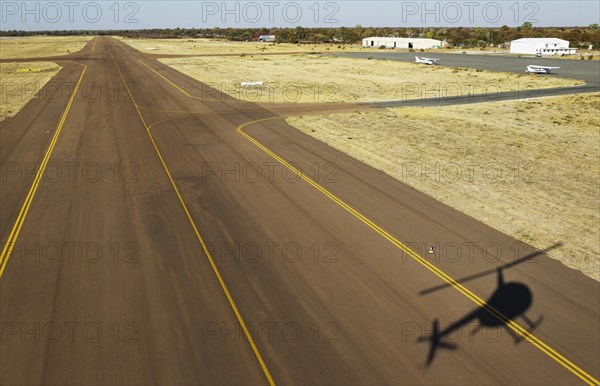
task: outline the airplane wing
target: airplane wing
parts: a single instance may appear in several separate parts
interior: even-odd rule
[[[540,65],[528,65],[527,68],[527,72],[539,74],[549,74],[553,69],[557,69],[561,67],[538,66]]]
[[[560,69],[560,67],[543,66],[535,65],[528,65],[528,68],[535,69],[551,70],[554,69]]]
[[[415,59],[417,63],[422,63],[432,65],[432,64],[436,64],[439,60],[439,59],[428,58],[424,57],[420,57],[416,56]]]

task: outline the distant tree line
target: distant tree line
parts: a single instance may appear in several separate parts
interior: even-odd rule
[[[0,31],[0,36],[31,36],[38,35],[61,36],[84,35],[116,35],[128,38],[216,38],[234,41],[256,41],[260,35],[275,35],[277,43],[326,43],[331,42],[349,44],[356,44],[364,38],[372,36],[393,37],[417,37],[430,38],[447,41],[450,46],[459,47],[484,47],[492,45],[497,46],[504,44],[516,39],[527,37],[555,37],[570,41],[572,47],[587,49],[591,44],[594,49],[600,49],[600,28],[597,23],[584,27],[534,27],[529,23],[525,23],[521,26],[515,27],[504,26],[497,28],[436,27],[426,28],[365,27],[359,25],[355,27],[323,28],[305,28],[300,26],[293,28],[217,28],[205,29],[191,28],[94,31],[90,30],[76,31]]]

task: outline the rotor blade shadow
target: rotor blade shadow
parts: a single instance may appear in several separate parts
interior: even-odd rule
[[[538,250],[532,253],[514,261],[495,268],[472,275],[464,277],[454,281],[457,283],[462,283],[482,277],[495,273],[499,270],[502,270],[513,267],[524,262],[533,258],[539,255],[544,254],[563,245],[562,242],[559,242],[547,248],[542,250]],[[419,295],[426,295],[431,293],[445,288],[452,285],[445,283],[419,292]]]

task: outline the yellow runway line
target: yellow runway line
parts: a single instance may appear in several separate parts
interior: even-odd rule
[[[270,386],[275,386],[274,380],[248,329],[246,324],[227,286],[206,245],[176,184],[157,145],[145,120],[142,115],[140,110],[114,57],[111,52],[111,56],[123,82],[133,102],[137,112],[146,130],[152,144],[179,200],[194,232],[202,248],[208,259],[214,273],[228,301],[230,306],[242,328],[246,338],[249,343],[254,354]]]
[[[262,150],[274,159],[286,167],[355,217],[419,263],[472,301],[478,306],[483,308],[520,336],[589,385],[600,385],[600,382],[539,339],[517,323],[513,321],[491,306],[484,300],[408,247],[389,233],[313,180],[248,134],[243,129],[251,124],[278,119],[283,117],[272,117],[248,122],[237,127],[237,132]]]
[[[1,278],[8,262],[19,235],[21,229],[26,218],[32,201],[33,201],[43,174],[56,144],[68,115],[74,99],[77,94],[80,84],[87,69],[87,65],[83,65],[83,70],[60,121],[49,146],[42,161],[30,188],[6,243],[3,248],[0,258],[0,278]]]

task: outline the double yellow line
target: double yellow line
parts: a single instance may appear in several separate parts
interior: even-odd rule
[[[150,129],[142,115],[138,105],[132,94],[124,77],[112,53],[110,54],[120,76],[142,122],[153,146],[177,196],[195,234],[200,244],[225,295],[231,308],[234,313],[257,360],[270,386],[275,386],[274,380],[248,329],[246,324],[227,286],[208,249],[174,180],[156,143],[151,133]]]
[[[48,148],[37,172],[30,188],[6,243],[3,247],[0,257],[0,278],[1,278],[15,245],[24,222],[27,216],[31,203],[34,198],[50,158],[68,115],[84,75],[87,69],[87,65],[76,63],[84,67],[75,87]]]
[[[486,310],[513,331],[536,347],[589,385],[600,385],[597,380],[515,322],[504,315],[471,291],[415,252],[393,236],[345,202],[304,174],[243,130],[247,126],[261,122],[278,119],[283,117],[272,117],[248,122],[237,127],[237,132],[301,178],[369,227],[412,258],[472,301],[478,306]]]
[[[507,317],[460,283],[415,252],[396,238],[345,202],[314,181],[247,133],[243,129],[251,124],[284,118],[278,116],[251,121],[237,127],[237,132],[270,156],[296,174],[305,181],[383,237],[397,248],[401,250],[458,291],[478,306],[483,308],[513,331],[584,382],[589,385],[600,385],[599,381],[535,336],[517,323]],[[187,96],[192,96],[173,82],[146,64],[141,62],[147,67]]]

